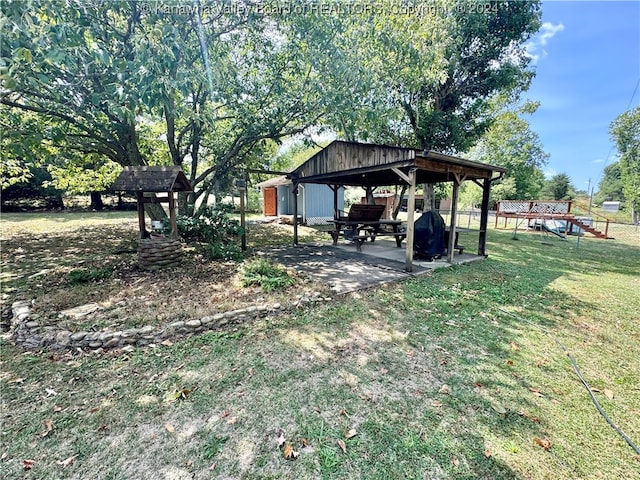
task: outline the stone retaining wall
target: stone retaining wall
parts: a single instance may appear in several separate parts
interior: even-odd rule
[[[292,307],[324,299],[317,293],[312,297],[302,297],[287,308],[278,303],[257,305],[191,320],[173,322],[163,326],[146,326],[115,331],[110,330],[96,331],[74,331],[64,330],[52,325],[44,326],[31,316],[29,301],[17,301],[12,306],[13,315],[10,332],[13,342],[17,345],[29,350],[36,350],[44,348],[57,349],[100,349],[107,349],[128,346],[140,346],[159,343],[168,339],[174,339],[242,324],[268,315],[272,313],[285,311]]]

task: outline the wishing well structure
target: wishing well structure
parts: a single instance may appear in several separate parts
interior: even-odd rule
[[[177,229],[175,192],[191,192],[192,188],[187,178],[179,166],[135,166],[124,168],[123,172],[118,176],[111,188],[115,191],[134,192],[137,198],[137,206],[139,226],[138,249],[138,262],[141,269],[154,270],[179,264],[181,259],[181,245]],[[161,204],[168,203],[169,221],[168,230],[163,223],[161,228],[153,221],[151,229],[147,229],[144,206],[149,203]],[[166,197],[159,195],[166,193]]]

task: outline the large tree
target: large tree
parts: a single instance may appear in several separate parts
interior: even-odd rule
[[[604,167],[603,175],[598,185],[598,190],[595,196],[595,200],[597,203],[601,203],[605,201],[623,201],[624,197],[623,184],[621,178],[620,164],[618,161]]]
[[[101,155],[122,165],[172,164],[184,166],[197,192],[181,203],[184,211],[198,198],[228,189],[232,178],[272,140],[303,131],[321,116],[320,86],[309,67],[304,45],[297,46],[278,35],[276,25],[269,17],[222,9],[154,3],[71,0],[67,1],[3,2],[2,7],[8,29],[2,45],[3,66],[0,95],[3,110],[16,109],[33,113],[49,123],[49,142],[62,150]],[[154,145],[156,138],[143,139],[146,125],[155,124],[160,120],[164,123],[162,134],[167,147],[145,152],[141,144]],[[34,130],[22,129],[22,136],[34,134]]]
[[[612,123],[610,129],[611,136],[616,145],[620,158],[619,162],[620,168],[620,179],[622,183],[626,204],[631,209],[632,221],[636,223],[640,222],[640,106],[618,116]]]
[[[531,129],[529,124],[523,115],[534,113],[538,104],[527,102],[520,107],[511,109],[502,109],[495,121],[488,129],[468,155],[472,159],[495,165],[506,167],[508,171],[503,182],[510,179],[509,188],[503,191],[508,193],[511,199],[534,199],[539,197],[544,183],[544,175],[541,169],[547,162],[549,156],[544,150],[538,135]]]
[[[575,195],[575,190],[572,185],[570,178],[565,172],[560,174],[556,174],[546,181],[543,190],[543,198],[551,200],[571,200]]]

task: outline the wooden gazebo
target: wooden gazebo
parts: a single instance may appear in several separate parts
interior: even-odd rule
[[[139,263],[142,268],[155,269],[179,263],[181,248],[177,228],[174,192],[187,192],[192,191],[191,185],[181,168],[177,166],[136,166],[134,167],[125,167],[110,189],[116,191],[135,192],[137,197],[137,206],[139,226],[139,241],[138,246]],[[170,230],[168,237],[162,236],[153,236],[146,228],[144,205],[150,203],[168,203]],[[155,194],[150,196],[145,196],[145,193]],[[163,193],[167,196],[156,196]]]
[[[319,183],[329,185],[334,192],[334,205],[335,219],[338,215],[336,191],[342,186],[360,186],[366,188],[382,186],[406,184],[408,188],[406,255],[406,271],[412,271],[413,255],[415,195],[416,184],[433,183],[452,182],[453,190],[449,230],[448,261],[453,262],[457,206],[459,187],[464,180],[471,180],[483,189],[478,246],[478,255],[485,256],[489,198],[492,182],[502,177],[507,170],[501,167],[490,165],[432,151],[424,151],[408,148],[340,141],[334,141],[288,175],[294,185],[294,196],[297,192],[297,185],[305,183]],[[298,243],[297,223],[294,223],[294,244]],[[295,210],[294,218],[298,217]]]

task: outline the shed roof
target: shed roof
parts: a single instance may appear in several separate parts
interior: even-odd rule
[[[284,185],[289,185],[293,182],[284,175],[283,175],[259,183],[255,186],[262,188],[274,187]]]
[[[192,188],[187,178],[182,170],[179,166],[135,166],[133,167],[126,167],[116,179],[111,188],[111,189],[117,191],[169,192],[192,191]]]
[[[406,183],[392,169],[398,169],[406,174],[410,169],[416,168],[416,183],[436,183],[452,181],[454,173],[467,179],[492,179],[495,173],[502,174],[506,172],[505,168],[473,161],[433,151],[423,151],[410,148],[340,141],[336,140],[314,155],[291,173],[289,177],[301,183],[317,183],[368,186],[392,185]]]

